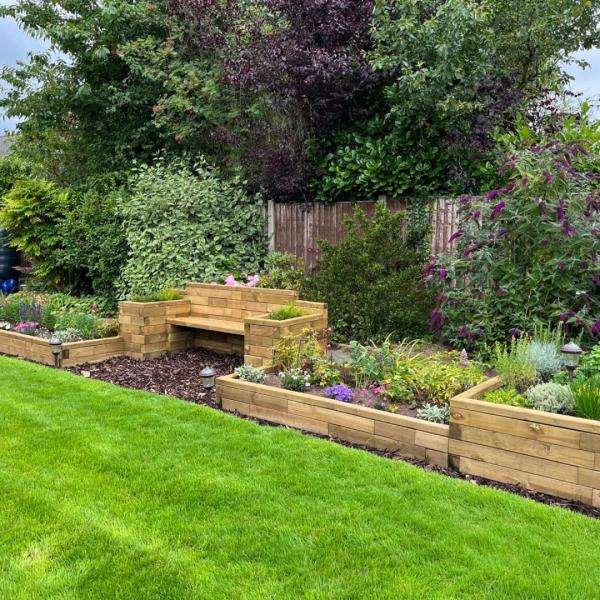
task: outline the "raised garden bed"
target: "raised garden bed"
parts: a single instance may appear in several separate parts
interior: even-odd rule
[[[224,409],[245,415],[278,423],[377,449],[442,466],[448,466],[448,426],[358,405],[344,403],[308,393],[295,392],[263,384],[241,381],[236,374],[217,378],[217,396]]]
[[[80,363],[101,361],[111,357],[121,355],[124,351],[124,339],[120,336],[105,338],[62,343],[60,362],[61,366],[70,366]],[[55,365],[55,359],[47,340],[42,338],[10,331],[0,330],[0,353],[21,358],[48,365]]]
[[[452,466],[461,472],[502,482],[600,507],[600,422],[593,420],[486,402],[478,399],[486,392],[503,384],[499,378],[495,378],[451,400],[449,449]]]

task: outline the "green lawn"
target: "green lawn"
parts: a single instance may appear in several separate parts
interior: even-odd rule
[[[0,357],[0,598],[29,598],[177,598],[395,598],[598,598],[600,593],[600,522],[490,489],[483,488],[279,428],[262,427],[222,413],[163,396],[134,392],[15,360]]]

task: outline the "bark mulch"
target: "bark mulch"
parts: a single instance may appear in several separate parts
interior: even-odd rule
[[[75,366],[67,370],[86,377],[106,381],[126,388],[139,389],[172,396],[195,403],[217,407],[215,390],[206,391],[200,382],[199,373],[205,367],[212,367],[218,376],[232,373],[243,361],[240,356],[213,352],[202,348],[192,350],[167,354],[160,357],[142,361],[123,356],[112,358],[102,362]]]
[[[161,357],[144,361],[140,361],[125,357],[115,357],[99,363],[78,365],[67,370],[89,378],[98,379],[128,388],[137,389],[174,396],[181,399],[199,404],[203,404],[219,409],[214,390],[208,392],[204,390],[199,380],[199,373],[205,366],[210,366],[220,375],[229,374],[244,361],[241,356],[222,354],[199,348],[183,352],[172,353]],[[600,519],[600,510],[576,501],[571,501],[518,487],[464,474],[451,469],[446,469],[408,458],[330,437],[303,431],[307,435],[327,439],[345,446],[364,450],[394,460],[402,460],[418,467],[454,478],[466,480],[475,485],[479,485],[513,493],[546,504],[556,506]],[[239,417],[272,427],[286,427],[281,425],[235,413]]]

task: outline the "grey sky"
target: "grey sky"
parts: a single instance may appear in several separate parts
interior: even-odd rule
[[[38,51],[45,48],[46,44],[41,40],[34,39],[21,30],[12,19],[0,19],[0,65],[15,65],[18,60],[26,60],[28,51]],[[585,98],[594,98],[597,104],[600,97],[600,48],[578,55],[585,58],[592,66],[584,71],[573,65],[569,70],[575,78],[572,87],[573,91],[582,93]],[[0,133],[14,129],[15,120],[6,118],[0,112]],[[0,4],[10,4],[9,0],[0,0]]]

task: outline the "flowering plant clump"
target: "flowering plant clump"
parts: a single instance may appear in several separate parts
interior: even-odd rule
[[[239,287],[256,287],[259,281],[259,275],[248,275],[244,281],[239,281],[232,275],[228,275],[224,280],[224,284],[228,286]]]
[[[351,388],[345,385],[341,384],[335,384],[337,385],[330,386],[325,389],[325,393],[328,398],[332,398],[339,401],[344,402],[350,402],[352,399],[354,394]]]
[[[281,386],[285,389],[293,391],[304,392],[310,387],[310,372],[297,368],[293,368],[288,370],[280,372],[279,375],[281,379]]]
[[[15,325],[14,330],[19,333],[22,333],[28,335],[33,335],[37,330],[40,326],[38,322],[34,321],[22,321]]]
[[[462,197],[460,209],[460,229],[451,237],[458,242],[455,255],[432,256],[424,272],[425,284],[437,292],[436,305],[430,316],[430,330],[460,346],[477,347],[533,330],[538,323],[548,323],[554,327],[561,323],[569,335],[581,334],[588,338],[600,337],[600,199],[598,175],[590,170],[600,159],[580,143],[552,141],[543,145],[533,144],[514,154],[498,173],[509,178],[504,187],[490,191],[485,198]]]

